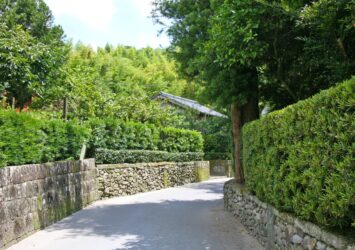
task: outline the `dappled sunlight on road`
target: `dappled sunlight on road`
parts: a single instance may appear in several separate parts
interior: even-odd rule
[[[128,196],[99,201],[75,214],[22,241],[10,250],[35,249],[43,250],[76,249],[106,249],[111,250],[120,249],[230,249],[230,245],[235,245],[233,249],[249,249],[250,243],[258,247],[257,243],[253,243],[247,234],[243,235],[244,231],[233,224],[234,219],[224,212],[222,191],[224,182],[229,179],[218,179],[202,183],[190,184],[184,186]],[[235,235],[239,233],[244,236],[236,239]]]

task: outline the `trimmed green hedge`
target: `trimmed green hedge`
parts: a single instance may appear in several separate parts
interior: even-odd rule
[[[151,162],[161,162],[165,161],[172,162],[179,162],[198,161],[203,159],[203,152],[181,152],[183,153],[161,151],[141,150],[118,150],[102,149],[98,149],[95,154],[96,162],[102,164],[109,164],[128,163]]]
[[[69,159],[78,159],[80,154],[81,147],[90,135],[90,130],[73,122],[66,122],[57,119],[49,120],[38,118],[32,114],[28,113],[17,113],[13,111],[5,110],[0,110],[0,167],[11,165],[17,165],[33,163],[39,163]]]
[[[204,145],[205,159],[209,158],[211,160],[216,160],[221,159],[219,160],[230,159],[231,157],[231,138],[230,131],[227,132],[223,130],[210,134],[204,134],[203,137],[204,141]]]
[[[355,222],[355,164],[354,160],[355,144],[355,78],[303,101],[301,101],[282,110],[274,112],[257,121],[252,122],[243,127],[242,133],[243,143],[243,161],[247,187],[260,199],[272,204],[281,210],[295,213],[299,217],[328,227],[345,228]]]
[[[122,150],[126,149],[135,150],[157,150],[173,152],[199,152],[203,150],[203,141],[201,133],[195,131],[183,129],[157,127],[156,125],[133,122],[128,122],[113,118],[107,118],[103,119],[93,119],[87,122],[92,131],[92,135],[88,147],[88,155],[93,157],[95,153],[95,149],[102,148],[106,148],[116,150]]]
[[[202,135],[200,132],[192,130],[174,128],[170,127],[162,128],[161,127],[159,140],[158,145],[158,149],[163,151],[174,152],[198,152],[203,151],[203,140]]]

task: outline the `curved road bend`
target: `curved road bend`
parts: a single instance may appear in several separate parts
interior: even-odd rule
[[[123,249],[144,250],[148,249],[155,250],[197,250],[201,249],[220,250],[253,250],[263,249],[253,237],[249,236],[243,226],[230,214],[224,211],[223,204],[223,183],[229,179],[219,178],[200,183],[189,184],[184,186],[128,196],[99,201],[47,228],[38,232],[8,249],[13,250],[114,250]]]

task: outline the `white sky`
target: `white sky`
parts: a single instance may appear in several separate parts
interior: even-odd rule
[[[52,11],[55,18],[55,23],[62,26],[68,38],[73,40],[74,42],[81,41],[86,44],[90,44],[94,47],[99,46],[103,47],[107,42],[117,46],[117,44],[130,45],[139,48],[149,46],[155,48],[162,46],[166,48],[169,44],[169,39],[164,35],[157,36],[160,27],[153,25],[153,21],[150,17],[151,7],[151,0],[44,0]]]

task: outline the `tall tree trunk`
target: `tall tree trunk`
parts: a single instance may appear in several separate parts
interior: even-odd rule
[[[16,101],[15,97],[12,97],[11,103],[12,109],[15,109],[16,107]]]
[[[63,113],[62,117],[65,121],[67,120],[68,106],[68,100],[66,96],[63,101]]]
[[[256,94],[250,98],[248,100],[246,104],[242,106],[242,111],[241,109],[242,117],[242,123],[241,121],[242,126],[247,123],[257,119],[259,118],[259,113],[258,100],[257,91]]]
[[[242,184],[245,182],[243,165],[242,162],[242,136],[241,131],[243,125],[249,122],[259,118],[258,98],[257,89],[256,88],[253,96],[249,98],[246,104],[242,106],[235,104],[231,104],[231,111],[232,127],[234,147],[234,152],[235,176],[236,182]]]
[[[241,161],[241,123],[242,121],[241,110],[240,106],[236,104],[232,104],[231,107],[232,133],[233,131],[234,152],[233,152],[235,168],[235,178],[237,182],[241,184],[244,183],[244,176]]]

